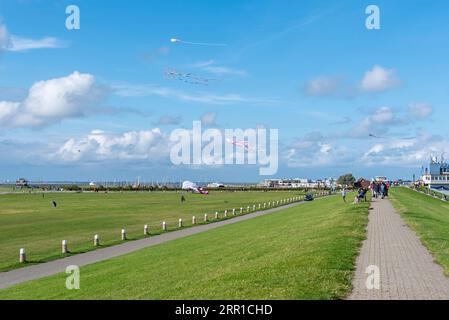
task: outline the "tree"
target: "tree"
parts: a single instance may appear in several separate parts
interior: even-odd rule
[[[352,173],[348,173],[343,175],[338,178],[337,183],[344,186],[344,185],[349,186],[353,186],[356,180]]]

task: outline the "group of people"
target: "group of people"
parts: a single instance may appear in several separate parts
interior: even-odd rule
[[[388,193],[390,188],[390,182],[388,181],[378,181],[372,180],[368,190],[367,185],[363,186],[363,185],[358,189],[357,194],[355,198],[354,203],[360,203],[360,201],[365,200],[366,202],[366,195],[369,189],[371,191],[373,198],[380,198],[385,199],[383,198],[388,197]],[[345,203],[346,201],[347,191],[345,187],[342,190],[342,198]]]
[[[354,204],[359,203],[363,200],[367,201],[366,198],[367,189],[361,187],[361,188],[358,189],[357,194],[354,200]],[[347,191],[344,187],[342,190],[342,198],[345,203],[346,201]]]
[[[390,183],[387,181],[372,181],[370,185],[370,190],[371,188],[372,196],[375,198],[379,198],[380,196],[383,200],[386,197],[388,197],[388,193],[390,188]]]

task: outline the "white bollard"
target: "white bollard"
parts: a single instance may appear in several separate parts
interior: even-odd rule
[[[234,217],[235,215],[235,209],[233,209],[233,213],[232,213]]]
[[[207,222],[208,220],[208,215],[206,214],[204,214],[204,222]]]
[[[265,210],[266,206],[266,203],[264,203],[263,207]]]
[[[149,233],[149,229],[148,225],[145,225],[144,228],[144,235],[148,235]]]
[[[100,245],[100,241],[99,236],[100,235],[96,234],[94,236],[94,246],[98,246]]]
[[[183,227],[183,222],[181,218],[179,220],[179,226],[178,224],[179,228],[181,228]]]
[[[244,213],[243,212],[243,207],[241,207],[240,210],[240,214]]]
[[[166,231],[167,229],[167,225],[165,221],[163,221],[162,226],[163,231]]]
[[[121,238],[122,240],[126,240],[126,231],[127,230],[123,229],[121,231]]]
[[[192,218],[192,224],[195,225],[196,223],[196,218],[194,215]]]
[[[250,210],[250,206],[247,207],[247,212],[251,211]]]
[[[257,210],[256,209],[256,205],[253,205],[253,211]]]
[[[62,240],[62,253],[64,254],[68,253],[68,241],[66,240]]]
[[[20,263],[25,263],[26,261],[26,253],[24,248],[21,248],[19,251],[19,259]]]
[[[227,218],[227,214],[228,212],[226,209],[224,212],[224,218]]]
[[[215,214],[215,219],[218,219],[219,217],[219,215],[217,211]]]
[[[260,202],[258,205],[258,209],[260,210],[261,206]]]

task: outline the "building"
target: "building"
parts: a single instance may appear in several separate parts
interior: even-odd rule
[[[430,188],[435,189],[442,189],[449,190],[449,163],[445,162],[443,155],[438,162],[438,158],[434,157],[431,159],[429,167],[425,169],[425,172],[422,178],[422,183]]]
[[[225,185],[224,184],[215,182],[216,183],[209,183],[207,186],[207,188],[216,189],[225,188]]]
[[[314,181],[309,179],[294,178],[296,179],[267,179],[260,183],[258,187],[266,188],[289,189],[302,189],[306,188],[309,189],[313,189],[329,187],[333,182],[331,179],[327,180],[318,180]]]
[[[16,181],[16,188],[24,188],[28,187],[28,183],[29,183],[26,179],[22,178],[21,178],[17,180]]]

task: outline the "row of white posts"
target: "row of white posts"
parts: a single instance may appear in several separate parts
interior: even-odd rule
[[[296,196],[298,197],[284,199],[261,204],[259,202],[258,206],[259,211],[263,206],[263,210],[264,209],[277,206],[295,202],[302,200],[301,196]],[[19,252],[19,263],[26,263],[26,252],[25,248],[21,248]],[[63,239],[61,250],[63,254],[69,253],[68,248],[68,241]],[[94,246],[100,246],[100,238],[97,233],[94,237]],[[121,238],[123,241],[127,240],[126,230],[122,227],[121,234]],[[148,225],[144,225],[144,234],[145,236],[149,235],[150,230]],[[167,232],[167,224],[164,220],[162,223],[162,230]],[[178,222],[178,227],[181,228],[183,227],[183,220],[180,218]],[[197,220],[194,215],[192,218],[192,225],[196,225]],[[204,214],[204,222],[208,222],[208,214]],[[226,209],[224,212],[224,218],[228,218],[228,212]],[[217,211],[215,214],[215,219],[219,219],[219,214]],[[236,214],[236,209],[232,209],[232,215],[235,216]],[[242,206],[240,209],[240,214],[243,214],[244,209]],[[317,196],[322,196],[328,193],[318,193]],[[256,211],[256,204],[254,204],[252,208],[253,211]],[[247,213],[251,212],[250,211],[250,206],[247,206]]]

